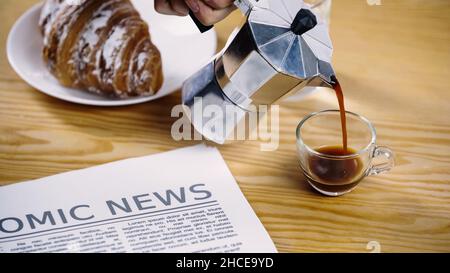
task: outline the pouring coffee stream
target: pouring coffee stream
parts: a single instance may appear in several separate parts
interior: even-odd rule
[[[344,153],[347,154],[348,148],[348,142],[347,125],[346,114],[345,101],[343,91],[341,85],[335,76],[332,77],[333,81],[333,88],[336,94],[339,106],[340,116],[342,135],[342,148]]]

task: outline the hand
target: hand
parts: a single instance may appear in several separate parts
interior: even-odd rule
[[[235,8],[233,4],[234,0],[155,0],[155,7],[156,11],[163,14],[172,15],[186,16],[189,12],[190,9],[199,20],[203,24],[207,26],[212,25],[222,20],[230,14]]]

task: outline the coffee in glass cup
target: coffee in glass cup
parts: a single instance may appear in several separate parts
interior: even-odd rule
[[[309,184],[315,189],[323,194],[330,196],[337,196],[342,195],[351,191],[367,176],[389,171],[394,166],[394,153],[388,148],[376,145],[376,133],[375,129],[368,119],[351,112],[346,111],[347,127],[347,134],[348,146],[345,150],[342,144],[341,122],[341,118],[339,110],[326,110],[309,115],[301,121],[297,128],[297,149],[300,160],[300,165]],[[375,160],[380,161],[376,163]]]

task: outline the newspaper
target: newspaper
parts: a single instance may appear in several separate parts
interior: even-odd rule
[[[243,195],[217,149],[199,145],[165,153],[120,161],[86,169],[62,174],[0,188],[0,252],[182,252],[207,252],[211,253],[240,252],[277,252],[273,242]]]

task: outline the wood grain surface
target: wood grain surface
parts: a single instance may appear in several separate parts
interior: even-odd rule
[[[308,112],[337,107],[333,93],[324,89],[300,101],[291,100],[281,103],[280,147],[276,152],[261,152],[259,141],[249,141],[218,147],[242,190],[273,239],[280,252],[370,252],[365,248],[370,240],[379,242],[382,252],[450,252],[450,2],[446,0],[412,1],[408,0],[381,0],[382,6],[370,6],[363,0],[334,0],[331,21],[331,33],[335,48],[334,65],[345,91],[348,109],[368,117],[377,127],[379,144],[391,147],[396,152],[396,166],[390,173],[368,178],[352,193],[338,198],[327,198],[316,193],[306,184],[300,171],[295,150],[295,127]],[[0,185],[6,185],[112,161],[166,151],[194,144],[198,142],[177,142],[171,139],[170,128],[175,119],[170,117],[171,108],[180,102],[179,93],[147,104],[116,108],[101,108],[82,106],[60,101],[34,90],[16,75],[7,62],[5,48],[7,34],[15,20],[37,0],[1,0],[0,5],[0,147]],[[240,19],[239,14],[235,13],[216,26],[221,46]]]

